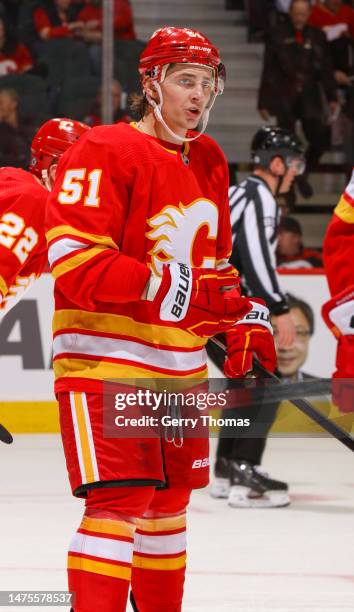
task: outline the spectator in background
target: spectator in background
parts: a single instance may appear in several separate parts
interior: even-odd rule
[[[316,3],[312,8],[309,24],[315,27],[322,29],[326,34],[328,41],[335,41],[343,37],[354,38],[354,10],[349,6],[340,0],[324,0],[324,3]]]
[[[33,19],[38,36],[43,40],[59,38],[66,38],[73,37],[79,34],[83,27],[83,23],[76,20],[77,7],[73,5],[72,0],[53,0],[48,2],[42,7],[37,7],[33,14]]]
[[[121,107],[121,87],[118,81],[113,80],[112,85],[113,116],[113,123],[123,122],[130,123],[132,119]],[[102,100],[102,88],[99,87],[95,101],[91,111],[84,119],[85,123],[92,127],[102,124],[101,118]]]
[[[32,69],[33,63],[31,55],[26,46],[17,42],[15,34],[12,28],[9,26],[4,18],[0,16],[0,76],[12,73],[22,73]]]
[[[300,268],[319,268],[323,267],[322,255],[314,249],[305,248],[302,241],[302,229],[300,223],[293,217],[286,216],[281,218],[278,228],[278,238],[276,255],[277,259],[277,266],[283,268],[289,268],[293,269]]]
[[[258,42],[263,41],[271,25],[275,7],[275,0],[245,0],[245,8],[248,25],[248,38],[249,42]]]
[[[114,0],[113,4],[114,12],[114,35],[116,40],[136,40],[136,35],[134,29],[133,15],[131,5],[129,0]],[[85,33],[85,28],[89,28],[86,34],[87,38],[87,42],[93,42],[91,36],[94,31],[95,42],[102,42],[102,23],[103,17],[102,0],[89,0],[85,6],[80,11],[77,16],[78,20],[83,23]],[[83,34],[84,38],[85,41],[85,34]]]
[[[353,81],[354,75],[354,9],[338,0],[327,0],[322,4],[315,5],[312,10],[309,21],[311,25],[322,30],[326,36],[329,45],[334,71],[335,80],[339,89],[339,97],[343,108],[342,125],[342,131],[345,151],[348,164],[352,166],[354,162],[354,85]]]
[[[77,18],[83,27],[77,31],[77,36],[85,42],[89,47],[93,74],[100,76],[101,72],[102,55],[101,50],[103,13],[102,0],[89,0],[83,8],[78,13]],[[136,40],[133,22],[133,16],[131,6],[129,0],[114,0],[113,4],[114,12],[114,36],[116,40]]]
[[[17,24],[18,14],[21,5],[24,0],[0,0],[0,13],[4,14],[11,25],[15,28]]]
[[[12,89],[2,89],[0,92],[0,166],[10,166],[27,168],[29,161],[30,144],[37,126],[29,124],[22,124],[19,119],[18,106],[19,99],[16,91]]]
[[[301,369],[307,359],[310,339],[314,332],[314,314],[310,305],[304,301],[289,294],[287,296],[290,311],[290,315],[295,326],[296,332],[295,338],[292,344],[288,346],[279,345],[279,336],[277,323],[278,319],[275,315],[271,317],[271,321],[273,328],[278,361],[277,368],[284,382],[297,382],[314,377],[305,373]]]
[[[259,92],[258,106],[260,114],[264,120],[268,120],[271,115],[275,116],[279,126],[293,131],[297,120],[300,120],[309,145],[306,152],[307,171],[311,171],[318,162],[327,145],[328,127],[325,123],[325,110],[323,106],[321,87],[323,87],[332,114],[337,111],[338,106],[336,86],[326,38],[323,33],[307,24],[311,10],[310,0],[292,0],[290,7],[290,20],[275,27],[272,31],[265,50],[263,70]],[[310,197],[313,193],[306,174],[297,178],[296,183],[303,197]]]
[[[354,10],[348,6],[344,5],[340,0],[325,0],[324,5],[315,5],[312,10],[309,20],[309,24],[323,31],[328,41],[335,73],[335,77],[338,85],[350,86],[350,76],[352,76],[353,68],[352,56],[354,35]]]

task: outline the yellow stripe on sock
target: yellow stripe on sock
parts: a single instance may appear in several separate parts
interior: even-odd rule
[[[118,536],[130,537],[133,538],[135,530],[135,525],[124,521],[120,521],[107,519],[99,519],[87,517],[85,516],[81,523],[80,528],[90,531],[100,533],[110,534]]]
[[[184,514],[174,517],[147,519],[142,518],[137,520],[137,528],[144,531],[153,532],[166,531],[166,532],[186,527],[186,516],[187,515]]]
[[[130,581],[131,579],[131,568],[105,562],[79,557],[68,555],[68,569],[80,570],[112,577]]]
[[[178,557],[170,558],[161,558],[143,557],[136,554],[133,555],[133,567],[144,569],[161,570],[169,571],[181,569],[185,567],[186,563],[186,553]]]

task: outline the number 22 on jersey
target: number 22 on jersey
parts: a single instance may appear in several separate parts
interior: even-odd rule
[[[84,206],[98,207],[100,202],[100,198],[98,195],[102,171],[101,169],[95,169],[88,173],[87,178],[86,177],[87,170],[83,168],[80,169],[75,169],[67,170],[64,177],[61,190],[58,197],[58,201],[62,204],[69,205],[75,204],[81,200],[84,187],[88,182],[87,193],[84,199]]]
[[[0,245],[12,250],[21,263],[24,263],[29,254],[38,242],[38,233],[31,227],[25,227],[25,222],[23,218],[14,213],[8,212],[3,215],[0,219]]]

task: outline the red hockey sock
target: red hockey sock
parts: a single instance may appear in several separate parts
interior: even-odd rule
[[[138,519],[134,542],[133,568],[132,575],[132,588],[138,612],[179,612],[182,608],[182,602],[186,562],[186,515],[184,510],[189,499],[190,491],[180,490],[169,490],[156,493],[149,510],[142,519]],[[177,513],[177,507],[183,508]],[[167,514],[170,507],[171,513]]]
[[[98,489],[89,493],[86,511],[80,526],[73,538],[69,547],[68,562],[68,568],[69,590],[74,593],[74,612],[125,612],[131,573],[131,567],[133,551],[134,534],[136,526],[136,519],[124,513],[128,510],[138,510],[140,506],[147,507],[154,491],[152,487],[129,487],[112,489]]]

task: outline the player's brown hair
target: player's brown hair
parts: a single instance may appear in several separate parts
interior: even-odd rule
[[[132,93],[129,97],[128,106],[133,115],[138,117],[139,119],[143,119],[146,114],[147,114],[149,109],[151,108],[146,98],[145,94]]]

